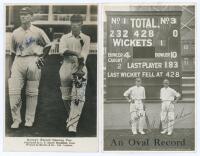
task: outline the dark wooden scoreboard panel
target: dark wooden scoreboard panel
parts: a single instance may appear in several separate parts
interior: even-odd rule
[[[180,45],[180,22],[181,12],[163,12],[157,11],[155,12],[107,12],[107,50],[105,58],[106,69],[105,73],[106,83],[106,92],[105,96],[106,100],[114,100],[123,99],[123,92],[128,88],[133,85],[136,77],[141,77],[143,81],[143,85],[146,89],[146,93],[147,99],[159,99],[159,94],[163,79],[166,78],[170,80],[171,86],[180,92],[181,88],[181,67],[180,60],[181,56]]]

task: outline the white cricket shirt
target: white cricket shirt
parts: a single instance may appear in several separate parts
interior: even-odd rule
[[[138,86],[134,86],[128,89],[128,90],[124,92],[124,96],[126,97],[130,97],[132,99],[138,100],[145,99],[146,98],[145,93],[145,88],[141,86],[137,87]]]
[[[43,54],[43,48],[45,45],[50,43],[50,41],[49,39],[43,30],[35,26],[31,25],[27,30],[25,30],[21,27],[18,28],[13,31],[11,43],[11,53],[15,53],[18,56],[24,56],[35,55],[39,55]]]
[[[181,95],[173,89],[169,87],[167,88],[163,87],[162,89],[161,87],[160,94],[160,99],[163,101],[173,101],[175,97],[179,97]]]
[[[71,31],[70,33],[63,35],[60,40],[59,47],[59,53],[62,55],[66,49],[73,51],[74,51],[80,54],[81,57],[84,57],[84,60],[86,60],[89,52],[90,44],[90,38],[89,36],[84,34],[83,35],[82,31],[78,37],[75,37],[72,33]],[[80,43],[82,42],[83,44]]]

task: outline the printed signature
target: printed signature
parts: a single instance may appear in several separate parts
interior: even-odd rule
[[[36,42],[35,38],[31,37],[27,38],[26,37],[25,41],[22,42],[22,44],[19,44],[18,47],[22,52],[26,47],[29,47],[32,43]]]
[[[77,114],[76,116],[70,119],[69,119],[67,127],[68,128],[73,125],[77,123],[78,123],[78,122],[80,115],[81,114]],[[73,122],[72,123],[72,121],[73,121]],[[70,123],[70,124],[69,125],[69,123]]]
[[[17,112],[21,106],[22,104],[22,102],[20,98],[17,103],[11,108],[11,111],[15,114],[17,114]]]
[[[183,120],[184,119],[185,119],[191,115],[192,115],[193,112],[185,112],[185,108],[183,107],[180,112],[176,114],[174,121],[176,121],[170,126],[172,126],[177,122],[179,122]],[[156,119],[155,116],[150,125],[151,126],[149,127],[156,128],[155,124],[156,126]],[[165,121],[167,122],[170,120],[166,119]],[[165,129],[169,128],[169,126],[165,128]]]
[[[193,112],[185,112],[185,108],[183,107],[180,112],[176,114],[175,118],[174,122],[175,121],[174,123],[178,121],[183,121],[181,120],[185,119],[191,115],[192,115]],[[159,125],[161,123],[157,123],[160,121],[156,120],[158,118],[154,116],[153,119],[149,124],[149,128],[152,129],[156,128],[156,125]],[[130,120],[129,123],[132,124],[133,120]],[[168,126],[167,128],[169,128]]]

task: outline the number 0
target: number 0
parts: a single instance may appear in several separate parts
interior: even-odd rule
[[[178,30],[173,30],[173,37],[178,37]]]

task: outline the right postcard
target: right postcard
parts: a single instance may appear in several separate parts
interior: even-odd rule
[[[107,4],[103,6],[104,12],[104,107],[104,151],[195,151],[195,59],[195,32],[196,28],[195,9],[196,4],[176,4],[128,5],[117,5]]]

